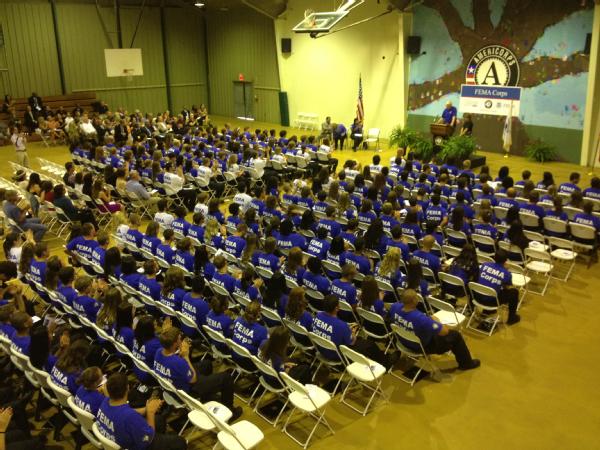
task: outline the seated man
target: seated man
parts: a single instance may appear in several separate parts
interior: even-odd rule
[[[97,413],[96,422],[101,434],[123,448],[142,450],[159,450],[166,449],[183,450],[187,448],[187,442],[181,436],[164,434],[166,429],[166,418],[157,414],[164,401],[154,398],[148,400],[145,408],[135,409],[129,406],[128,399],[129,386],[127,375],[118,372],[111,375],[106,384],[109,397],[103,401]]]
[[[220,393],[220,402],[231,410],[233,414],[229,421],[233,422],[242,415],[242,407],[234,407],[234,388],[233,379],[229,373],[223,372],[216,374],[212,374],[212,362],[207,360],[202,361],[196,366],[192,365],[189,357],[190,343],[188,339],[182,340],[182,333],[178,328],[170,327],[161,333],[159,337],[162,347],[156,353],[154,361],[154,371],[172,382],[177,389],[181,389],[204,402],[213,398],[215,394]]]
[[[472,358],[468,348],[460,332],[440,323],[417,309],[419,301],[417,293],[414,289],[406,289],[402,296],[402,302],[396,302],[390,308],[389,314],[392,321],[409,331],[413,332],[419,338],[424,349],[429,354],[443,354],[451,350],[454,355],[460,370],[470,370],[480,366],[480,360]],[[417,351],[420,349],[413,342],[402,341],[403,345]]]
[[[569,182],[562,183],[558,189],[558,194],[571,194],[575,191],[582,191],[578,185],[580,181],[581,175],[577,172],[572,172],[569,178]]]
[[[323,301],[323,311],[318,312],[313,321],[313,332],[319,336],[333,342],[336,346],[345,345],[349,347],[384,366],[388,370],[393,363],[393,360],[383,353],[383,352],[373,341],[357,337],[357,333],[359,328],[357,324],[351,325],[337,317],[339,310],[339,300],[337,296],[333,295],[327,295]],[[327,358],[336,360],[337,356],[326,350],[322,352]]]
[[[39,218],[27,218],[27,213],[30,209],[29,205],[18,206],[19,200],[18,191],[10,190],[5,193],[5,202],[3,208],[5,216],[15,222],[18,227],[25,231],[32,230],[36,242],[40,242],[47,230],[46,225],[42,224]]]
[[[129,179],[125,186],[125,191],[133,194],[141,200],[145,201],[149,204],[150,210],[155,211],[157,203],[161,200],[159,197],[153,195],[149,192],[147,190],[141,182],[140,183],[141,177],[137,171],[131,171]],[[165,208],[166,206],[166,200],[165,202]]]
[[[413,255],[423,266],[428,268],[432,270],[435,274],[439,272],[441,268],[441,263],[440,258],[431,252],[431,250],[435,243],[435,239],[432,235],[427,235],[422,239],[421,249],[415,251]]]

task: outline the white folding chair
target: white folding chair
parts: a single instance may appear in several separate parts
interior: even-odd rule
[[[283,427],[283,431],[293,440],[302,447],[306,449],[319,425],[323,423],[333,435],[335,433],[325,417],[325,410],[332,397],[327,391],[315,385],[304,385],[290,377],[286,372],[281,372],[280,376],[284,382],[289,392],[288,398],[293,407]],[[288,431],[289,424],[295,410],[300,411],[303,415],[307,415],[317,420],[315,424],[304,442],[301,441]]]
[[[347,363],[346,368],[346,373],[350,376],[350,380],[346,386],[341,396],[340,401],[364,416],[366,415],[372,402],[378,395],[387,400],[386,396],[382,389],[382,380],[386,372],[386,370],[384,366],[372,360],[344,345],[340,345],[340,349],[342,356],[346,358]],[[371,391],[372,393],[363,409],[359,409],[353,404],[347,401],[346,396],[353,382]]]
[[[541,275],[545,280],[543,288],[539,291],[531,290],[528,285],[528,290],[543,296],[545,293],[552,277],[553,267],[551,255],[547,252],[542,250],[537,250],[530,248],[526,248],[524,252],[525,256],[525,264],[526,274],[534,274]]]
[[[573,241],[565,239],[549,236],[548,241],[550,248],[550,254],[556,263],[569,265],[566,274],[562,277],[557,277],[555,269],[553,277],[562,281],[568,281],[576,262],[577,255]]]
[[[433,317],[443,324],[451,327],[462,328],[462,325],[466,319],[465,315],[460,313],[449,303],[431,296],[427,300],[430,308],[435,308],[437,311],[433,313]]]
[[[527,294],[527,286],[532,279],[526,275],[524,267],[514,263],[507,262],[506,267],[511,273],[512,285],[519,290],[519,302],[516,310],[520,309],[520,308]]]
[[[375,146],[377,150],[379,147],[380,129],[378,128],[370,128],[367,133],[367,137],[362,141],[367,144],[367,148],[368,147],[370,143],[375,143]]]
[[[212,412],[212,414],[218,417],[224,422],[228,422],[232,416],[232,411],[224,405],[215,401],[210,401],[204,404],[190,395],[186,392],[182,390],[178,390],[177,392],[179,396],[183,401],[189,411],[187,415],[188,419],[178,434],[181,435],[190,422],[200,430],[213,432],[217,428],[213,421],[204,410],[208,410]]]
[[[259,385],[255,388],[258,390],[262,385],[263,391],[256,401],[254,408],[254,412],[275,427],[285,410],[289,401],[283,394],[287,392],[285,385],[278,372],[270,365],[253,355],[252,360],[260,373],[259,378]],[[268,393],[274,394],[278,397],[285,401],[274,420],[272,420],[261,412],[260,407],[262,399]]]
[[[95,421],[92,427],[92,431],[104,450],[119,450],[122,448],[114,442],[103,435]]]
[[[203,405],[201,407],[203,411],[213,422],[219,431],[217,435],[218,443],[226,450],[249,450],[255,447],[263,441],[264,435],[260,429],[252,423],[246,420],[239,421],[231,425],[227,423]],[[213,447],[218,449],[218,446]]]
[[[377,313],[358,307],[357,310],[358,315],[362,323],[362,327],[361,331],[370,338],[379,341],[383,341],[385,345],[384,353],[387,354],[393,343],[392,338],[393,334],[389,329],[387,324],[383,317],[382,317]]]
[[[500,306],[498,295],[495,289],[475,282],[469,282],[468,286],[471,293],[471,300],[474,306],[474,309],[465,327],[480,333],[486,334],[490,337],[500,320],[500,316],[499,312]],[[491,315],[485,318],[484,322],[492,323],[491,324],[489,332],[471,326],[472,321],[481,317],[483,312],[491,313]],[[486,302],[482,302],[482,299],[488,300]]]
[[[435,379],[439,370],[426,352],[419,337],[415,333],[396,323],[390,324],[395,338],[394,343],[397,349],[402,355],[415,362],[417,369],[412,377],[406,375],[408,371],[399,375],[393,372],[393,367],[389,369],[390,375],[407,383],[413,386],[418,379],[422,371],[425,370],[423,366],[428,366],[432,369],[431,376]]]
[[[597,234],[595,228],[590,226],[574,223],[570,223],[570,230],[574,240],[574,245],[577,250],[586,254],[588,261],[588,268],[592,260],[597,258],[596,254],[597,250],[598,240]]]
[[[324,365],[331,370],[335,370],[341,372],[341,374],[331,395],[335,395],[343,378],[345,366],[345,361],[339,352],[339,350],[335,344],[327,339],[318,335],[313,332],[309,332],[310,339],[316,349],[316,360],[319,362],[313,376],[313,381],[320,368]],[[334,355],[334,358],[331,358],[330,355]]]
[[[72,396],[67,398],[67,402],[71,410],[75,415],[79,423],[81,432],[84,436],[94,447],[98,448],[102,448],[102,444],[96,437],[93,432],[93,426],[95,419],[94,415],[87,411],[79,407],[75,402]]]

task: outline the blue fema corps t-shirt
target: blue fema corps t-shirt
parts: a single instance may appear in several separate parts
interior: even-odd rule
[[[157,301],[160,299],[161,290],[161,286],[159,282],[154,278],[150,278],[143,276],[139,279],[138,287],[139,291],[144,294]]]
[[[512,285],[512,274],[500,264],[489,262],[485,262],[480,268],[480,273],[478,283],[485,285],[494,289],[498,292],[501,290],[503,285]]]
[[[168,263],[172,263],[173,257],[175,252],[170,245],[164,244],[162,244],[157,246],[155,255],[159,258],[162,259]]]
[[[337,279],[332,282],[331,289],[331,293],[337,297],[341,300],[343,300],[349,304],[353,305],[357,303],[357,290],[355,286],[350,282],[345,282],[340,279]]]
[[[236,236],[229,236],[225,241],[225,251],[233,255],[237,258],[240,257],[246,245],[246,241],[242,237]]]
[[[173,259],[173,264],[183,267],[188,271],[192,272],[194,270],[195,260],[194,255],[188,252],[177,250]]]
[[[61,286],[56,289],[56,294],[61,301],[69,306],[73,306],[73,300],[78,296],[77,291],[73,287],[69,286]]]
[[[144,450],[149,447],[154,437],[154,431],[147,422],[145,418],[127,404],[116,406],[111,405],[108,397],[101,404],[96,417],[96,422],[102,435],[115,442],[124,449],[133,450]]]
[[[101,305],[95,299],[88,296],[79,296],[73,300],[72,304],[73,308],[77,313],[82,314],[88,319],[95,323],[97,314],[100,309]]]
[[[210,309],[209,305],[203,298],[197,297],[193,297],[191,293],[187,293],[182,300],[181,309],[181,313],[195,322],[200,327],[205,324],[206,317]],[[183,324],[182,325],[182,331],[187,335],[194,334],[195,330]]]
[[[390,307],[390,316],[393,322],[398,324],[405,329],[414,332],[416,336],[420,339],[423,346],[426,347],[434,336],[438,334],[442,329],[442,325],[420,311],[416,309],[408,312],[403,310],[403,303],[397,302]],[[414,350],[420,350],[418,345],[402,339],[403,344],[407,347]]]
[[[284,250],[288,250],[294,247],[299,247],[304,250],[306,247],[306,239],[302,236],[296,233],[292,233],[286,236],[280,234],[277,240],[277,243],[280,249]]]
[[[249,323],[242,317],[240,317],[234,321],[232,340],[247,349],[251,354],[256,355],[263,342],[268,338],[268,333],[266,327],[257,323]]]
[[[78,389],[78,385],[76,381],[80,375],[80,372],[76,372],[66,373],[60,369],[55,365],[50,373],[52,381],[57,385],[62,388],[69,391],[71,394],[75,394]]]
[[[193,374],[187,361],[183,358],[176,354],[164,356],[162,347],[156,351],[153,368],[155,372],[172,382],[177,389],[181,389],[187,392],[190,388],[190,383],[193,377]]]
[[[313,323],[313,332],[319,336],[333,342],[338,347],[341,345],[352,346],[352,335],[351,330],[348,324],[340,319],[322,311],[315,316]],[[322,352],[327,358],[334,359],[338,359],[337,355],[334,352],[326,350],[322,350]]]
[[[179,288],[175,288],[171,292],[165,293],[161,291],[160,302],[170,307],[176,311],[181,311],[181,304],[186,293],[185,289]]]
[[[137,339],[134,340],[132,352],[135,357],[145,363],[151,368],[153,367],[155,354],[161,347],[158,337],[153,337],[141,345],[140,344]],[[143,382],[147,382],[153,378],[141,371],[134,365],[133,370],[137,378]]]
[[[206,318],[206,322],[207,326],[214,330],[221,332],[225,337],[231,337],[232,333],[231,325],[233,321],[232,318],[225,314],[216,314],[211,310],[208,314]]]
[[[80,408],[94,415],[95,416],[99,408],[102,403],[107,397],[98,391],[94,389],[95,390],[88,390],[84,387],[80,386],[76,392],[74,399],[75,404]]]
[[[326,240],[322,240],[315,237],[311,239],[308,245],[307,252],[309,254],[320,259],[324,259],[330,247],[330,243]]]

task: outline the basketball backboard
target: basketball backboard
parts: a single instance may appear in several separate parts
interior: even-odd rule
[[[332,28],[350,12],[346,10],[339,11],[325,12],[314,12],[309,15],[301,22],[293,28],[293,31],[300,33],[311,33],[328,32]]]
[[[142,53],[140,48],[135,49],[104,49],[105,57],[107,77],[125,77],[129,78],[133,76],[143,76]]]

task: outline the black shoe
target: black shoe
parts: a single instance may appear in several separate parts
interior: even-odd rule
[[[517,323],[520,322],[521,317],[517,314],[516,314],[509,316],[509,317],[506,323],[508,325],[512,325]]]
[[[479,359],[472,359],[471,363],[467,365],[463,366],[459,366],[458,369],[464,371],[471,370],[480,367],[481,363]]]
[[[236,407],[234,407],[230,410],[232,411],[232,415],[228,422],[231,423],[235,422],[243,413],[243,411],[242,407],[238,406]]]

